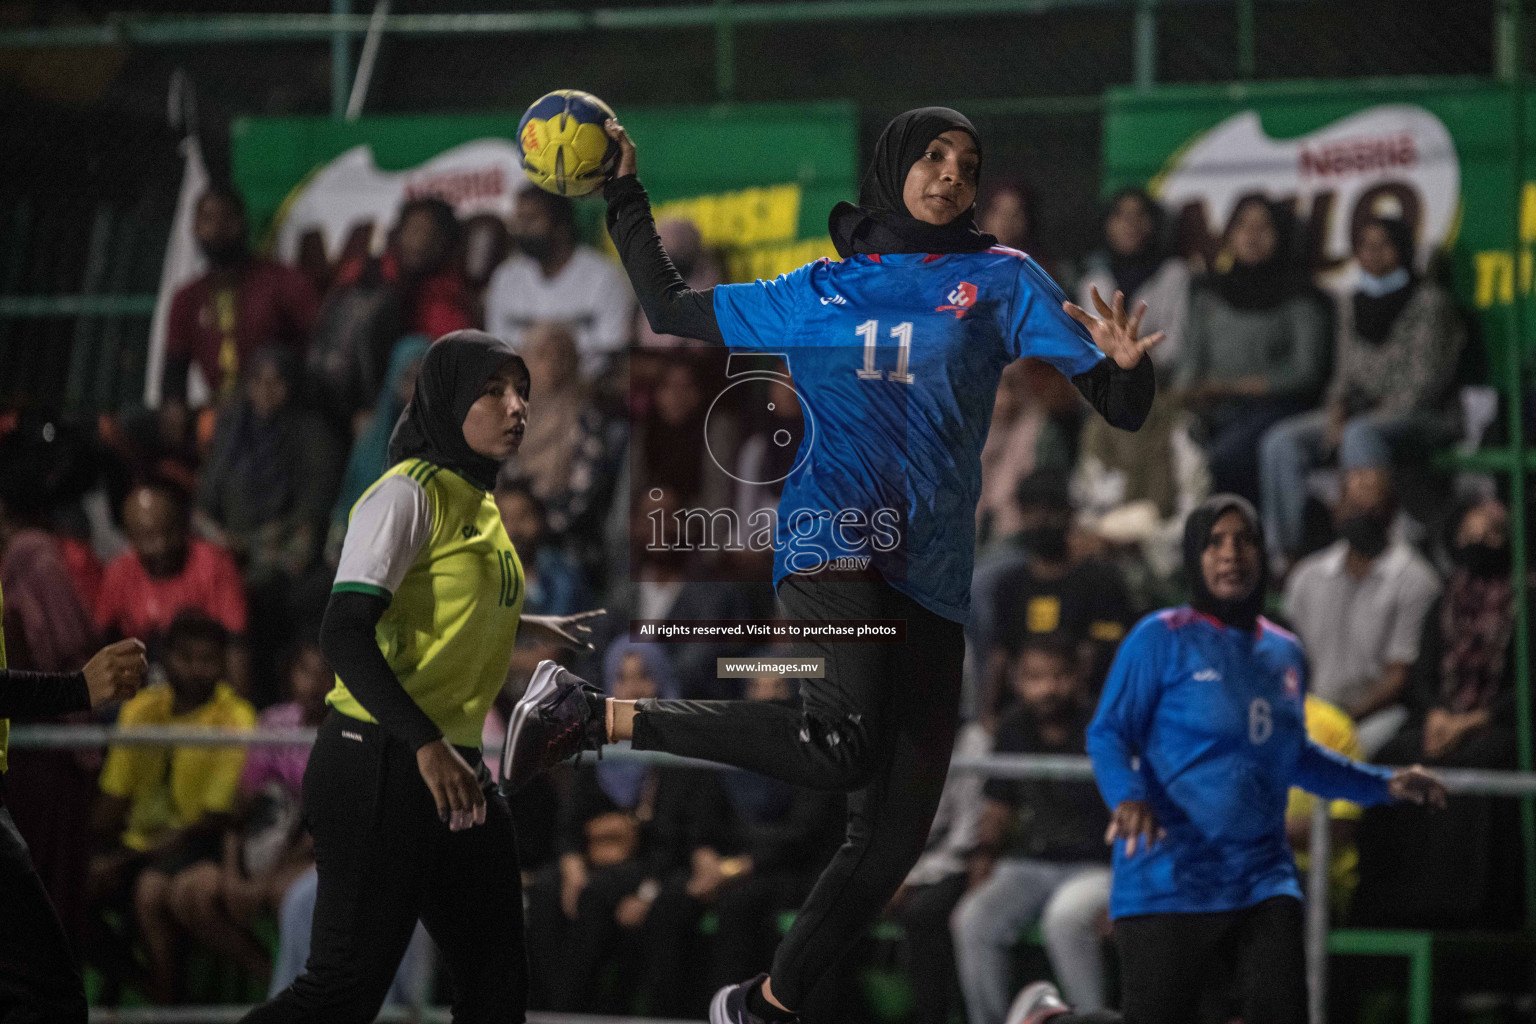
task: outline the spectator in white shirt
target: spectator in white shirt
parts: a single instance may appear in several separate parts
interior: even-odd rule
[[[1427,560],[1405,541],[1388,538],[1397,506],[1388,471],[1377,468],[1358,468],[1348,472],[1335,516],[1341,540],[1301,561],[1287,580],[1284,611],[1305,645],[1311,668],[1310,692],[1348,712],[1357,721],[1362,755],[1369,759],[1403,726],[1409,714],[1400,702],[1410,668],[1418,658],[1423,621],[1442,589],[1437,575]]]
[[[575,334],[585,377],[592,378],[601,371],[606,361],[629,341],[634,309],[633,293],[619,265],[578,241],[574,207],[571,200],[535,189],[526,189],[516,197],[511,223],[512,235],[520,251],[507,259],[492,275],[485,297],[487,331],[518,347],[526,330],[539,321],[564,321]]]

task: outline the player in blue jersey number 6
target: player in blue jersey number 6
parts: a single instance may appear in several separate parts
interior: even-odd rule
[[[1098,786],[1113,814],[1106,839],[1115,845],[1110,907],[1120,961],[1123,1019],[1126,1024],[1182,1024],[1234,1015],[1204,1016],[1236,993],[1245,1024],[1306,1024],[1307,1012],[1302,895],[1285,828],[1286,797],[1293,784],[1324,797],[1371,805],[1401,799],[1443,807],[1445,788],[1420,766],[1397,770],[1354,762],[1307,739],[1304,711],[1308,664],[1298,639],[1259,615],[1267,592],[1259,518],[1247,500],[1230,494],[1214,496],[1190,514],[1184,534],[1184,565],[1193,590],[1191,605],[1154,612],[1136,626],[1118,650],[1087,740]],[[1024,1024],[1083,1024],[1122,1020],[1114,1014],[1071,1015],[1045,982],[1022,992],[1009,1019]]]
[[[569,678],[547,693],[530,696],[507,746],[507,775],[513,785],[587,744],[631,738],[635,747],[728,763],[803,786],[849,792],[847,837],[796,917],[767,974],[717,992],[709,1013],[714,1024],[788,1021],[880,912],[922,851],[945,778],[957,725],[982,450],[1001,371],[1017,357],[1040,357],[1068,376],[1109,423],[1138,429],[1155,396],[1149,350],[1162,336],[1139,337],[1140,311],[1127,312],[1121,296],[1096,300],[1096,316],[1072,305],[1038,264],[976,228],[973,207],[983,160],[979,134],[963,114],[932,106],[894,118],[879,138],[858,206],[841,202],[831,212],[829,230],[842,260],[819,260],[775,280],[689,290],[657,237],[647,195],[636,176],[636,150],[617,123],[608,127],[622,147],[620,166],[605,188],[608,227],[652,329],[725,345],[735,351],[783,353],[814,432],[808,430],[778,506],[773,578],[788,620],[905,620],[905,643],[799,643],[793,656],[824,658],[825,678],[804,680],[801,711],[765,702],[592,701]]]

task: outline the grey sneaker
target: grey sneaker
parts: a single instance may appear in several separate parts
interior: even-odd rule
[[[501,790],[508,795],[515,793],[537,775],[585,749],[601,750],[606,731],[602,709],[603,693],[553,661],[545,660],[539,663],[531,677],[526,692],[513,708],[501,754]]]
[[[1039,981],[1026,986],[1016,997],[1007,1015],[1006,1024],[1040,1024],[1052,1017],[1069,1012],[1071,1008],[1062,998],[1056,986],[1047,981]]]
[[[747,993],[767,979],[767,974],[760,974],[745,982],[726,986],[718,990],[712,999],[709,1010],[709,1024],[768,1024],[764,1020],[751,1012],[747,1007]]]

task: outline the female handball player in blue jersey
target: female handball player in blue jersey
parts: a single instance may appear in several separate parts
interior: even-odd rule
[[[881,911],[921,852],[944,783],[957,725],[982,450],[1002,369],[1017,357],[1038,356],[1068,375],[1108,422],[1130,430],[1141,426],[1155,394],[1149,350],[1162,336],[1137,337],[1141,315],[1095,295],[1098,317],[1073,306],[1036,262],[979,231],[972,216],[982,158],[979,134],[961,113],[931,106],[894,118],[881,135],[857,206],[841,202],[831,212],[830,232],[842,261],[819,260],[775,280],[688,290],[659,241],[631,142],[618,124],[608,127],[623,149],[619,168],[605,190],[608,227],[652,329],[749,351],[784,354],[810,427],[778,507],[774,580],[788,620],[905,620],[905,643],[798,643],[794,656],[825,658],[825,678],[803,681],[803,712],[763,702],[603,701],[584,694],[574,676],[527,696],[514,712],[504,756],[511,787],[587,745],[632,737],[635,747],[724,762],[807,787],[850,792],[847,837],[795,919],[767,975],[719,990],[711,1006],[711,1021],[739,1024],[793,1020],[815,986]]]
[[[1193,591],[1191,605],[1156,612],[1139,622],[1118,650],[1087,739],[1096,779],[1113,816],[1106,838],[1115,844],[1110,907],[1121,969],[1122,1014],[1071,1014],[1047,982],[1026,987],[1009,1018],[1015,1024],[1073,1024],[1122,1020],[1128,1024],[1180,1024],[1231,1018],[1224,1008],[1235,991],[1244,1024],[1305,1024],[1308,1018],[1301,891],[1285,828],[1286,797],[1293,784],[1324,797],[1371,804],[1397,799],[1443,806],[1446,792],[1436,778],[1418,766],[1399,770],[1356,763],[1307,739],[1303,706],[1309,668],[1299,640],[1260,616],[1267,590],[1260,525],[1254,507],[1236,494],[1209,498],[1186,521],[1183,549],[1185,569]]]

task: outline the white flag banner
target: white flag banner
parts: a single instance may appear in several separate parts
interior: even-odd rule
[[[175,292],[205,272],[206,262],[193,234],[197,202],[210,184],[197,135],[186,136],[181,145],[184,161],[184,173],[163,265],[157,300],[151,323],[146,365],[145,404],[151,408],[159,407],[170,309]],[[195,408],[207,402],[209,395],[208,388],[194,362],[188,385],[188,401]]]

